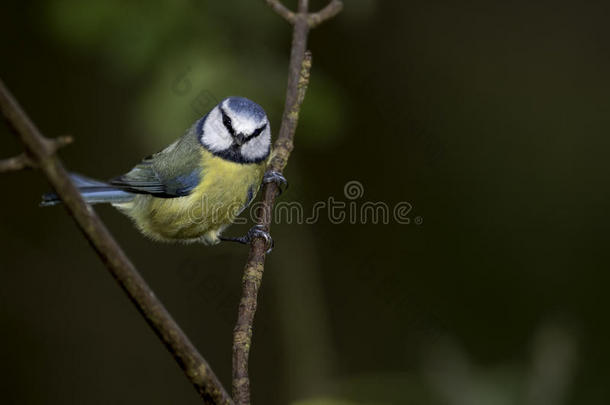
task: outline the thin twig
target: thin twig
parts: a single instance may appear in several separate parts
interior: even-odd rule
[[[231,399],[209,366],[152,291],[91,207],[84,202],[55,153],[60,144],[66,144],[67,138],[57,141],[49,140],[42,135],[8,90],[0,79],[0,109],[20,139],[30,157],[42,171],[64,203],[66,208],[110,272],[120,285],[154,331],[163,342],[207,404],[233,404]]]
[[[10,172],[36,168],[37,166],[36,162],[29,157],[27,153],[20,153],[22,154],[2,160],[0,160],[0,173]],[[73,142],[73,138],[70,136],[62,136],[54,139],[45,139],[45,141],[48,145],[49,149],[55,152],[61,148],[68,145]]]
[[[272,10],[282,17],[291,24],[294,24],[295,20],[295,14],[285,6],[278,0],[265,0],[268,5],[272,8]]]
[[[49,150],[50,152],[55,153],[60,149],[73,143],[74,141],[73,137],[69,135],[63,135],[65,136],[60,136],[56,138],[44,138],[44,143],[45,141],[48,145]]]
[[[304,98],[309,80],[311,64],[311,54],[306,50],[307,44],[307,39],[310,28],[307,0],[299,0],[298,7],[299,13],[295,15],[285,103],[279,134],[273,149],[273,157],[268,166],[268,170],[282,172],[294,147],[293,141],[298,121],[300,108]],[[258,293],[262,279],[266,254],[266,244],[262,239],[258,238],[252,242],[242,281],[242,295],[239,306],[237,322],[234,329],[233,348],[233,399],[237,405],[250,405],[250,385],[248,373],[248,359],[251,345],[253,321],[256,310]],[[263,198],[257,213],[258,222],[267,232],[270,228],[272,209],[279,189],[275,183],[267,183],[263,188]],[[279,2],[266,0],[269,5],[280,14],[274,5]],[[325,13],[319,22],[335,14]]]
[[[309,14],[308,17],[308,22],[311,28],[313,28],[319,25],[325,21],[335,16],[340,13],[343,7],[342,1],[338,0],[332,0],[328,5],[318,12]]]
[[[0,173],[4,173],[9,172],[18,171],[26,169],[34,168],[35,164],[31,160],[25,153],[6,159],[0,160]]]

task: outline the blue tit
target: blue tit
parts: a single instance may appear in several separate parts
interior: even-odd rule
[[[128,172],[107,182],[103,182],[73,174],[72,179],[85,201],[91,204],[109,203],[133,220],[138,229],[145,235],[157,241],[201,242],[210,245],[226,239],[247,244],[257,233],[269,242],[270,238],[262,230],[254,228],[243,238],[221,238],[221,233],[253,200],[263,180],[284,183],[285,179],[276,173],[264,174],[271,150],[271,135],[268,118],[262,107],[246,98],[230,97],[218,103],[209,113],[199,120],[180,138],[163,150],[144,159]],[[61,202],[56,194],[50,193],[43,196],[42,206],[54,205]]]

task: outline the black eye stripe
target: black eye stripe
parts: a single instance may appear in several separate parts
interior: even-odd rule
[[[252,139],[260,135],[267,126],[266,122],[264,125],[256,129],[252,134],[247,137],[247,141],[248,140]]]
[[[231,119],[226,113],[222,107],[220,107],[220,110],[222,115],[223,125],[224,125],[231,135],[235,135],[235,131],[232,125],[232,121]]]

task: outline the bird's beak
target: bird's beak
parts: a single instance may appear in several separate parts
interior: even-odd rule
[[[243,145],[246,139],[246,137],[245,135],[241,133],[237,133],[233,138],[234,138],[235,143],[239,146]]]

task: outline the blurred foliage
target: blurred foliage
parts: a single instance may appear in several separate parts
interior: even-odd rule
[[[358,405],[358,403],[343,400],[339,399],[320,398],[318,399],[312,399],[301,401],[294,402],[293,405]]]
[[[216,103],[209,103],[233,95],[243,96],[253,99],[271,111],[280,111],[283,101],[283,89],[286,79],[286,55],[277,55],[269,51],[269,42],[285,43],[288,38],[276,16],[260,10],[260,4],[253,2],[240,3],[240,11],[237,15],[214,2],[197,2],[184,0],[173,2],[144,2],[117,0],[90,3],[74,0],[51,0],[44,3],[43,24],[57,40],[80,53],[86,53],[101,58],[107,69],[115,75],[129,75],[124,80],[136,80],[144,72],[146,76],[139,94],[132,94],[135,99],[132,127],[142,136],[142,144],[161,145],[180,135],[190,124],[203,115]],[[344,112],[341,108],[341,92],[320,73],[308,94],[308,103],[301,124],[309,129],[302,137],[307,144],[323,148],[330,142],[335,142],[342,132],[338,130],[342,124]],[[281,115],[272,115],[277,130]],[[248,15],[247,27],[244,26],[243,15]]]
[[[300,201],[309,213],[315,201],[344,200],[343,186],[356,179],[366,188],[361,201],[408,202],[413,206],[411,224],[333,224],[326,216],[310,225],[278,224],[272,228],[277,247],[268,260],[255,326],[251,365],[253,404],[349,405],[602,405],[609,401],[610,328],[606,319],[610,304],[607,235],[610,228],[608,176],[610,71],[608,3],[475,1],[471,2],[348,0],[340,17],[312,31],[309,44],[314,56],[311,84],[300,118],[295,151],[286,172],[291,184],[281,201]],[[228,95],[243,95],[260,103],[268,112],[276,135],[282,113],[291,28],[261,1],[137,1],[15,0],[3,3],[0,75],[45,135],[72,134],[77,142],[60,152],[68,169],[107,179],[131,167],[137,160],[169,144],[217,102]],[[0,176],[4,198],[0,212],[0,320],[3,324],[0,383],[3,404],[201,403],[195,393],[61,209],[37,209],[38,197],[49,187],[36,171]],[[134,262],[228,387],[230,379],[230,342],[246,251],[239,246],[207,247],[158,244],[142,238],[129,221],[110,207],[95,207]],[[20,152],[20,147],[5,126],[0,126],[1,158]],[[232,226],[226,233],[239,236],[248,226]],[[314,10],[323,6],[326,0],[310,0]]]

